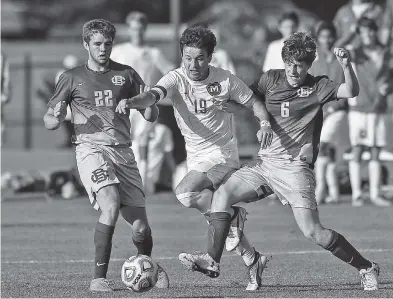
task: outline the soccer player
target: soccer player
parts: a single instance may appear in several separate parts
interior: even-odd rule
[[[89,196],[90,201],[94,208],[101,211],[94,233],[95,255],[95,266],[94,277],[90,285],[90,290],[108,292],[113,290],[110,283],[106,278],[112,245],[112,240],[119,212],[132,228],[132,240],[138,250],[138,254],[151,255],[153,244],[151,231],[145,209],[145,198],[141,179],[130,144],[130,121],[128,115],[120,115],[114,112],[118,102],[122,99],[136,96],[145,84],[135,70],[128,66],[120,64],[109,59],[116,32],[115,27],[108,21],[101,19],[96,19],[85,23],[83,27],[83,44],[89,55],[86,64],[74,68],[63,73],[57,82],[54,95],[48,104],[48,110],[44,117],[45,127],[50,130],[56,130],[64,120],[67,110],[67,104],[71,107],[75,136],[77,166],[83,184]],[[153,105],[145,110],[140,111],[147,120],[154,121],[158,116],[157,106]],[[169,287],[168,277],[160,266],[158,287]]]
[[[349,169],[352,191],[352,202],[353,206],[362,206],[364,203],[361,186],[361,167],[362,155],[365,148],[369,148],[371,153],[371,158],[369,164],[370,200],[374,205],[383,207],[392,206],[390,202],[382,197],[380,193],[381,177],[381,164],[379,158],[380,149],[387,146],[387,134],[386,130],[387,122],[386,112],[387,106],[386,82],[389,64],[389,49],[380,43],[377,36],[378,30],[377,24],[374,20],[364,17],[359,19],[356,31],[360,38],[360,45],[353,49],[353,60],[357,74],[361,90],[360,94],[356,98],[349,100],[349,128],[353,157],[349,164]]]
[[[150,90],[132,98],[121,101],[116,110],[120,113],[126,113],[127,108],[144,109],[166,97],[171,98],[177,122],[186,142],[188,173],[177,187],[175,192],[179,201],[187,208],[195,208],[206,217],[207,221],[212,221],[210,214],[212,191],[220,185],[230,173],[239,168],[239,161],[237,145],[232,126],[232,114],[224,110],[229,109],[234,110],[241,105],[252,108],[256,116],[263,124],[267,122],[268,114],[262,102],[255,99],[253,93],[245,83],[226,70],[209,66],[216,43],[216,38],[209,29],[199,26],[186,29],[183,33],[180,40],[180,46],[182,57],[182,67],[168,73]],[[261,275],[267,261],[266,257],[255,251],[243,234],[243,229],[246,213],[244,208],[237,207],[229,208],[231,221],[231,233],[226,242],[227,251],[233,251],[242,257],[247,267],[250,277],[247,290],[257,290],[261,284]],[[262,141],[263,146],[267,146],[272,135],[270,127],[263,125],[258,135]]]
[[[278,40],[272,41],[268,46],[263,66],[263,72],[266,72],[271,69],[280,69],[284,68],[284,62],[283,62],[280,54],[285,40],[295,32],[296,32],[299,26],[299,18],[297,14],[293,12],[286,12],[280,17],[279,22],[278,30],[281,34],[282,38]]]
[[[316,200],[318,204],[325,203],[338,203],[340,194],[339,189],[338,175],[336,169],[336,153],[337,135],[343,122],[346,118],[348,107],[348,103],[345,99],[338,101],[332,101],[323,105],[323,116],[324,120],[320,138],[319,155],[315,164],[316,184]],[[335,56],[333,52],[333,46],[337,38],[335,28],[333,24],[328,22],[322,21],[316,27],[316,38],[318,47],[316,58],[309,71],[310,74],[315,76],[322,75],[327,75],[333,81],[340,83],[344,82],[344,76],[342,68]],[[328,196],[325,196],[326,184],[328,188]]]
[[[323,76],[315,77],[307,73],[316,56],[316,45],[312,38],[305,33],[299,31],[285,41],[282,51],[282,57],[285,63],[285,69],[269,71],[262,75],[256,86],[255,92],[262,97],[270,114],[273,133],[273,140],[270,147],[260,149],[257,159],[233,173],[229,179],[219,187],[214,194],[211,211],[211,219],[208,232],[208,252],[204,254],[182,254],[188,268],[198,265],[198,269],[219,275],[220,271],[219,265],[226,237],[229,231],[231,206],[241,201],[252,202],[275,191],[284,205],[289,204],[292,209],[296,222],[306,238],[330,252],[338,258],[359,270],[364,290],[376,290],[378,286],[377,279],[379,272],[378,265],[366,259],[340,234],[333,230],[323,227],[319,220],[319,214],[315,198],[315,177],[312,169],[318,153],[319,136],[322,124],[322,106],[327,102],[356,96],[359,92],[359,86],[354,72],[350,64],[350,57],[344,48],[335,48],[334,52],[344,72],[345,83],[336,83]]]
[[[3,52],[1,52],[0,62],[1,84],[1,103],[0,101],[1,107],[0,111],[1,117],[0,116],[1,122],[1,142],[2,144],[5,140],[5,135],[4,114],[4,106],[10,102],[11,96],[10,76],[9,71],[9,64]]]

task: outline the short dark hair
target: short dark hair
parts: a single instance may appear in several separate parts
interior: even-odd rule
[[[87,22],[83,25],[83,31],[82,36],[84,41],[88,44],[91,39],[91,37],[95,34],[99,33],[103,35],[103,36],[107,38],[111,38],[113,42],[116,35],[116,29],[114,25],[110,22],[104,19],[94,19]]]
[[[129,13],[126,18],[126,23],[128,24],[133,21],[137,21],[143,25],[146,28],[148,24],[148,18],[146,14],[142,12],[138,11],[133,11]]]
[[[205,28],[201,26],[195,26],[186,29],[183,33],[180,39],[180,48],[182,56],[184,47],[195,47],[201,49],[205,49],[210,57],[211,53],[212,54],[217,43],[216,38],[213,32],[209,29]]]
[[[320,33],[324,30],[327,30],[331,32],[335,39],[336,37],[337,39],[337,32],[335,27],[332,22],[323,21],[319,23],[316,26],[315,32],[315,36],[318,37]]]
[[[297,32],[293,34],[288,38],[284,41],[284,45],[282,49],[281,55],[284,63],[291,63],[294,61],[304,61],[311,66],[316,57],[316,44],[312,37],[304,32]]]
[[[299,17],[297,13],[293,12],[286,12],[282,14],[279,19],[278,24],[280,24],[285,20],[292,20],[298,27],[300,20],[299,22]]]
[[[374,31],[378,31],[378,26],[375,20],[371,19],[367,17],[361,17],[358,21],[357,23],[356,32],[359,33],[359,28],[361,27],[365,27],[370,29]]]

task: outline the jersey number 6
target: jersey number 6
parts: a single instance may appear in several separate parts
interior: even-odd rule
[[[113,105],[113,98],[112,100],[113,95],[112,90],[106,90],[102,91],[94,91],[95,98],[95,102],[97,107],[103,106],[112,107]]]
[[[285,102],[281,103],[281,116],[284,117],[289,117],[290,114],[289,111],[290,113],[289,108],[289,102]]]

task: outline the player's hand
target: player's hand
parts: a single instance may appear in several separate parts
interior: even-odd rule
[[[61,101],[55,105],[53,113],[54,117],[56,117],[60,122],[64,121],[65,118],[67,113],[67,105],[66,101]]]
[[[334,51],[333,51],[338,61],[342,67],[346,67],[350,65],[351,60],[350,56],[349,51],[344,48],[336,48],[338,47],[334,48]]]
[[[266,126],[261,126],[260,130],[257,133],[257,138],[261,145],[261,149],[265,149],[270,146],[273,138],[273,132],[270,126],[268,126],[264,125]]]
[[[128,105],[128,100],[130,99],[122,99],[118,104],[115,110],[115,112],[119,113],[120,114],[125,114],[127,113]]]

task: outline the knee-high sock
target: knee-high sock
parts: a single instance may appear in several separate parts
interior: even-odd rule
[[[151,256],[153,245],[153,241],[150,227],[147,232],[145,234],[133,233],[133,237],[132,237],[134,245],[136,246],[138,253],[144,255]]]
[[[243,233],[243,235],[238,245],[235,249],[234,251],[237,255],[241,256],[246,266],[250,266],[254,261],[255,257],[255,250],[251,245],[245,235]]]
[[[332,162],[331,162],[327,165],[326,174],[326,180],[328,187],[329,194],[334,200],[338,200],[340,195],[338,178],[336,170],[336,163]]]
[[[332,230],[331,229],[332,235],[331,241],[329,245],[324,248],[329,251],[338,258],[354,267],[359,270],[362,269],[367,269],[372,266],[371,262],[364,258],[342,235]]]
[[[371,160],[369,163],[369,174],[370,194],[370,198],[373,199],[377,198],[380,194],[381,171],[381,166],[379,161]]]
[[[360,196],[361,196],[362,191],[361,190],[361,179],[360,166],[360,162],[354,161],[350,161],[349,164],[349,169],[350,179],[352,191],[352,198],[356,198]]]
[[[325,156],[319,156],[317,160],[315,166],[316,187],[315,194],[316,192],[316,199],[317,203],[321,203],[324,199],[326,186],[325,181],[326,168],[329,162],[330,158]]]
[[[217,212],[215,213],[211,213],[210,218],[210,222],[208,230],[208,245],[207,252],[215,261],[219,263],[221,258],[225,243],[226,238],[227,238],[230,226],[231,216],[229,213],[223,212]]]
[[[111,226],[98,222],[97,222],[95,230],[94,238],[95,248],[95,269],[94,278],[106,278],[111,252],[112,244],[112,240],[114,232],[115,226]]]

